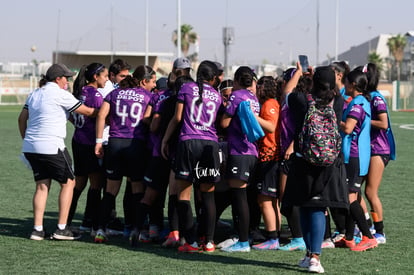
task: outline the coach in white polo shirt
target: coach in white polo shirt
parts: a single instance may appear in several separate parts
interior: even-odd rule
[[[20,114],[18,121],[20,133],[23,139],[23,146],[22,151],[29,162],[32,168],[36,185],[36,189],[33,200],[34,226],[30,239],[35,240],[43,240],[45,236],[43,225],[43,219],[48,193],[52,178],[61,184],[61,191],[59,197],[59,213],[58,226],[52,238],[63,240],[73,240],[79,238],[78,234],[73,233],[66,224],[75,184],[71,158],[65,146],[64,141],[66,134],[66,124],[70,112],[74,112],[88,116],[96,116],[97,110],[84,105],[70,93],[67,91],[68,79],[75,74],[62,64],[53,64],[47,71],[40,82],[41,87],[32,92],[28,97],[25,105]]]

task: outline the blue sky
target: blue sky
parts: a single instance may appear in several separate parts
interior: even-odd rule
[[[145,0],[125,0],[121,1],[99,0],[73,0],[69,1],[53,0],[24,1],[20,0],[8,1],[2,0],[2,18],[0,22],[1,37],[0,46],[0,62],[27,62],[33,59],[51,61],[53,50],[58,46],[59,50],[71,51],[82,50],[111,50],[111,6],[114,50],[143,52],[145,48]],[[222,30],[223,26],[233,27],[235,32],[235,42],[230,47],[229,62],[239,64],[260,64],[265,60],[271,63],[286,63],[300,54],[308,55],[312,66],[316,61],[316,0],[292,0],[288,1],[270,0],[181,0],[181,22],[192,25],[200,37],[200,59],[209,59],[223,62],[224,50],[222,39]],[[392,1],[380,0],[339,0],[339,54],[382,33],[404,33],[414,29],[414,1],[396,0]],[[177,27],[177,0],[149,0],[149,48],[151,52],[171,52],[176,54],[176,50],[171,40],[172,33]],[[336,0],[319,0],[319,33],[319,62],[335,55],[335,40]],[[35,52],[30,51],[33,45],[37,48]],[[60,9],[60,20],[57,19]]]

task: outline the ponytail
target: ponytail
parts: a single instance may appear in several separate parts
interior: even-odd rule
[[[82,93],[82,89],[87,83],[86,76],[85,78],[85,73],[87,66],[85,65],[83,65],[80,70],[77,77],[74,82],[73,87],[73,95],[78,99],[80,99]]]

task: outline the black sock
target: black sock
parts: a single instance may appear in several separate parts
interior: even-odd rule
[[[337,231],[341,234],[345,234],[346,230],[346,219],[349,213],[350,212],[346,209],[342,208],[330,208],[332,218],[336,227],[336,231]]]
[[[178,200],[177,202],[177,206],[179,221],[179,226],[180,234],[185,237],[187,244],[191,244],[195,242],[195,238],[194,225],[193,216],[190,201]]]
[[[269,240],[274,240],[278,238],[279,233],[275,230],[276,231],[266,231],[266,235]]]
[[[238,227],[239,241],[242,242],[248,241],[249,221],[249,211],[247,199],[246,190],[245,188],[232,188],[232,206],[234,213],[237,217],[238,219]]]
[[[88,220],[88,219],[92,220],[92,226],[94,230],[97,230],[99,223],[99,212],[101,200],[101,190],[99,189],[93,189],[89,188],[87,196],[87,202],[85,210],[84,219],[84,220]]]
[[[151,206],[148,205],[144,203],[140,202],[138,205],[136,223],[136,227],[139,231],[140,230],[142,229],[145,222],[145,220],[147,216],[150,211]],[[139,194],[141,194],[140,192]]]
[[[297,206],[293,206],[291,212],[290,210],[290,214],[286,216],[291,233],[293,238],[299,238],[303,237],[300,224],[299,208]]]
[[[205,239],[206,243],[210,241],[213,241],[214,234],[216,221],[216,212],[214,196],[214,192],[201,192],[203,213],[202,217],[204,221],[203,223],[205,227],[203,231],[204,231],[205,235]]]
[[[383,230],[384,228],[383,221],[378,221],[380,222],[374,222],[374,228],[375,226],[376,233],[382,234],[382,235],[384,234]]]
[[[260,225],[261,219],[261,212],[260,207],[257,201],[258,192],[256,186],[252,184],[253,185],[249,185],[246,189],[247,198],[249,210],[249,229],[254,230],[258,229]]]
[[[171,195],[169,196],[168,207],[168,219],[169,223],[170,231],[178,231],[179,229],[178,214],[177,207],[177,203],[178,199],[177,195]]]
[[[111,212],[113,208],[112,206],[115,202],[115,196],[108,192],[105,192],[101,203],[100,211],[99,224],[99,228],[104,229],[105,229],[110,219]]]
[[[357,224],[359,228],[359,229],[363,235],[368,237],[371,239],[373,238],[368,225],[365,218],[365,215],[361,206],[359,202],[358,201],[354,201],[354,202],[350,204],[350,212],[352,216],[352,217]]]
[[[74,187],[73,194],[71,205],[69,212],[68,218],[67,221],[67,225],[70,226],[73,219],[74,215],[76,211],[77,206],[79,198],[81,195],[83,190],[80,190]]]
[[[325,230],[324,239],[329,239],[331,236],[331,231],[330,220],[330,216],[328,211],[326,211],[325,220],[326,218]]]
[[[132,227],[135,228],[142,229],[138,227],[138,216],[139,206],[141,205],[141,201],[145,194],[146,193],[133,193],[132,196],[132,202],[130,211],[131,215],[131,217],[130,218]],[[144,217],[144,221],[147,216],[146,214]]]
[[[133,215],[133,210],[134,204],[132,194],[131,184],[130,181],[127,181],[124,194],[123,201],[124,219],[125,225],[132,225],[135,218]]]

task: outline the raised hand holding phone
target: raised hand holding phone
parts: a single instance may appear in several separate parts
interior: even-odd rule
[[[308,57],[305,55],[299,55],[298,58],[299,56],[299,61],[302,68],[302,72],[304,73],[308,72],[309,66]]]

